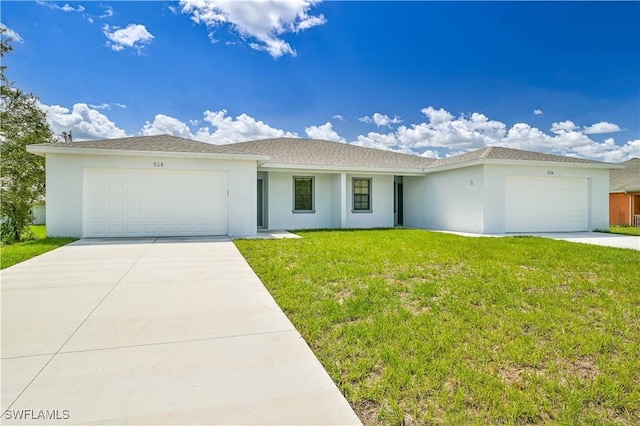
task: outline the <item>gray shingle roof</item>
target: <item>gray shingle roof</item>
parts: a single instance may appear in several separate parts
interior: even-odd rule
[[[421,170],[429,166],[435,160],[415,155],[404,154],[341,143],[322,140],[294,138],[278,138],[237,143],[220,146],[223,152],[240,152],[268,155],[270,159],[268,163],[275,164],[300,165],[327,167],[352,167],[378,169],[414,169]]]
[[[500,147],[490,147],[440,160],[435,160],[410,154],[405,154],[323,140],[294,138],[280,138],[243,142],[224,145],[216,145],[167,135],[143,136],[80,142],[44,144],[37,146],[68,148],[185,153],[237,154],[265,155],[271,157],[267,164],[311,166],[335,168],[399,169],[421,171],[436,167],[459,164],[480,159],[533,161],[586,164],[606,164],[596,161]]]
[[[610,192],[621,192],[625,191],[632,192],[640,191],[640,158],[634,158],[622,163],[625,167],[622,169],[615,169],[610,171]]]
[[[142,136],[100,140],[64,143],[64,142],[45,144],[39,146],[46,146],[68,148],[95,149],[122,150],[160,152],[210,153],[222,153],[219,146],[211,144],[173,136],[165,135],[159,135],[155,136]]]
[[[443,159],[437,160],[430,167],[435,167],[459,163],[479,159],[513,160],[526,161],[539,161],[569,163],[594,164],[602,164],[601,162],[590,160],[543,153],[516,149],[491,146],[475,151]]]

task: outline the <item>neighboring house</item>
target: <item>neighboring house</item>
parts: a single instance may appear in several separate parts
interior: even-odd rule
[[[609,170],[620,166],[588,160],[503,148],[493,147],[441,160],[320,140],[285,138],[245,142],[219,146],[163,135],[82,142],[30,145],[28,151],[46,157],[47,209],[47,233],[52,236],[102,237],[216,235],[247,236],[256,234],[259,229],[368,228],[398,226],[488,234],[535,232],[586,231],[608,227],[608,194]]]
[[[610,216],[610,225],[628,225],[640,227],[640,158],[634,158],[622,163],[625,168],[612,170],[610,174],[609,201]]]

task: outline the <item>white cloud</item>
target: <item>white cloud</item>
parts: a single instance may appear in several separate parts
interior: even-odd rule
[[[437,156],[436,148],[446,156],[470,151],[488,146],[502,146],[569,156],[576,156],[611,162],[619,162],[634,157],[640,157],[640,140],[629,141],[625,144],[616,144],[614,139],[610,138],[603,142],[593,141],[581,128],[571,121],[557,122],[552,124],[551,135],[525,123],[517,123],[508,129],[505,123],[490,119],[482,113],[463,114],[456,118],[450,113],[442,108],[427,107],[422,110],[429,120],[416,124],[404,125],[393,131],[386,133],[371,132],[365,135],[359,135],[352,143],[359,145],[408,153],[422,152],[425,156]],[[609,129],[613,127],[603,125],[596,128]]]
[[[640,157],[640,139],[630,140],[623,144],[617,143],[611,137],[602,142],[593,141],[586,132],[590,127],[582,127],[570,121],[552,123],[551,134],[525,123],[516,123],[508,129],[505,123],[491,119],[480,113],[461,114],[457,117],[442,108],[427,107],[423,110],[427,120],[415,124],[403,125],[387,132],[374,132],[358,135],[349,140],[337,133],[330,122],[318,126],[312,125],[305,128],[306,137],[344,142],[398,152],[417,154],[430,158],[444,157],[490,146],[500,146],[612,162],[621,162],[634,157]],[[279,137],[299,137],[297,133],[275,128],[246,114],[231,117],[225,109],[217,111],[204,111],[202,120],[189,120],[185,122],[165,114],[157,114],[153,120],[145,123],[139,133],[145,135],[168,134],[215,144],[221,144]],[[127,133],[118,127],[99,110],[83,103],[76,103],[71,110],[57,105],[41,106],[54,133],[73,130],[75,140],[125,137]],[[100,104],[93,107],[102,107],[106,104]],[[603,125],[595,128],[608,128]]]
[[[346,119],[340,114],[336,114],[331,118],[341,121],[346,121]]]
[[[3,37],[9,38],[14,41],[18,43],[23,44],[24,42],[23,38],[14,30],[8,27],[4,24],[0,22],[0,28],[4,30],[4,31]]]
[[[147,121],[141,130],[141,134],[146,136],[168,134],[174,136],[191,139],[195,138],[189,127],[181,121],[175,118],[161,114],[157,114],[152,122]]]
[[[74,8],[67,3],[61,5],[55,2],[50,2],[39,0],[37,0],[36,3],[42,6],[48,7],[48,8],[65,12],[76,12],[81,13],[85,11],[85,9],[81,4]]]
[[[422,109],[421,112],[429,118],[429,122],[433,125],[435,125],[453,120],[454,116],[442,108],[436,110],[430,106]]]
[[[104,109],[109,110],[111,109],[111,105],[108,103],[103,103],[99,104],[91,104],[87,105],[91,108],[96,109]]]
[[[234,118],[227,115],[227,110],[213,111],[206,110],[203,115],[203,120],[213,127],[213,131],[207,126],[201,127],[194,132],[183,122],[176,118],[160,114],[156,115],[153,122],[146,122],[140,133],[145,135],[168,134],[215,144],[225,144],[253,140],[283,137],[299,137],[298,134],[274,128],[245,114],[240,115]]]
[[[36,0],[36,3],[42,6],[46,7],[50,9],[57,10],[67,13],[75,12],[78,13],[89,22],[92,23],[94,22],[93,17],[85,12],[85,7],[79,4],[75,7],[71,6],[68,2],[61,5],[57,2],[53,1],[49,2],[41,0]]]
[[[114,12],[112,7],[110,6],[101,5],[101,7],[105,9],[102,15],[99,16],[99,18],[109,18],[113,16]]]
[[[305,128],[305,132],[309,138],[327,140],[345,143],[347,141],[337,133],[330,122],[324,124],[319,126],[310,126]]]
[[[226,25],[235,30],[253,49],[267,52],[275,59],[287,54],[295,56],[296,52],[289,44],[280,37],[287,33],[296,33],[326,23],[326,19],[321,15],[313,16],[309,14],[309,10],[320,1],[316,0],[286,0],[264,1],[202,0],[180,0],[182,12],[189,15],[194,22],[211,27]]]
[[[204,112],[203,120],[209,123],[215,128],[214,132],[210,133],[208,127],[200,128],[195,135],[196,139],[217,144],[223,144],[244,141],[270,138],[289,137],[299,137],[296,133],[288,132],[281,129],[274,128],[246,114],[242,114],[234,118],[227,116],[227,110],[213,111],[208,110]]]
[[[146,45],[150,43],[155,37],[148,31],[144,25],[138,24],[130,24],[125,28],[118,29],[117,27],[110,28],[108,24],[105,24],[103,28],[104,35],[108,38],[107,44],[113,51],[121,51],[127,48],[131,48],[137,50],[138,52]]]
[[[106,115],[84,103],[75,103],[72,110],[58,105],[47,105],[41,104],[40,107],[46,114],[48,122],[52,131],[57,135],[72,129],[75,141],[127,137],[126,132],[115,125]]]
[[[375,123],[377,127],[391,127],[392,124],[397,124],[403,121],[399,117],[395,116],[391,118],[385,114],[375,113],[370,117],[368,116],[360,117],[358,120],[362,122],[369,123]]]
[[[551,127],[551,131],[554,133],[559,134],[561,133],[572,132],[578,129],[578,125],[577,127],[576,124],[571,121],[567,120],[568,121],[558,122],[553,122]]]
[[[622,129],[616,124],[608,122],[599,122],[585,128],[583,133],[588,134],[601,134],[612,133],[622,131]]]
[[[540,109],[534,109],[533,112],[533,114],[537,116],[542,115],[544,114],[542,110]]]
[[[127,109],[125,104],[117,103],[117,102],[112,104],[110,103],[90,104],[87,105],[91,108],[99,110],[111,110],[113,106],[123,109]]]

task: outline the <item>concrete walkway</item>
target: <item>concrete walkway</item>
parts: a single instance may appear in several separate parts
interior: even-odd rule
[[[228,238],[166,238],[125,240],[83,240],[1,271],[2,338],[1,361],[2,387],[2,424],[361,424],[351,408],[309,348]],[[14,420],[20,414],[28,420]]]

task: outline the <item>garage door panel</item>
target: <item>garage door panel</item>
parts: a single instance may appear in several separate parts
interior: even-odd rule
[[[586,231],[588,227],[588,180],[584,178],[510,176],[509,176],[505,179],[505,232],[565,232]]]
[[[209,171],[124,170],[120,169],[85,169],[84,228],[86,237],[121,236],[159,236],[226,235],[228,231],[227,172]]]

